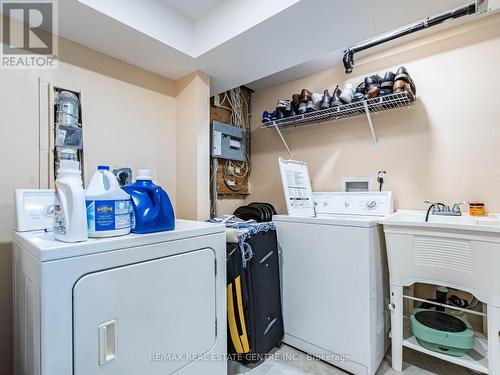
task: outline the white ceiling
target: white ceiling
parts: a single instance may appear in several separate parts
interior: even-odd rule
[[[216,6],[224,0],[163,0],[166,4],[166,5],[176,12],[189,19],[193,21],[197,20],[204,14],[212,8]]]
[[[387,0],[370,1],[360,0],[116,0],[59,0],[59,33],[63,36],[130,63],[172,79],[177,79],[195,70],[201,70],[211,76],[211,93],[217,93],[244,84],[253,83],[253,87],[259,88],[300,77],[325,68],[327,64],[341,63],[342,50],[355,43],[431,15],[466,4],[469,0],[413,1]]]

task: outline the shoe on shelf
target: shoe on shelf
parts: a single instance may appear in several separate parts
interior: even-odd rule
[[[264,111],[263,114],[262,119],[262,123],[266,123],[271,121],[271,115],[268,111]]]
[[[328,90],[329,89],[325,90],[321,100],[320,107],[320,109],[326,109],[330,107],[331,96],[330,95]]]
[[[294,106],[296,111],[298,109],[300,102],[300,94],[293,94],[292,97],[292,103]]]
[[[416,94],[416,89],[414,84],[413,81],[409,82],[401,79],[400,80],[396,80],[394,81],[393,90],[396,94],[396,90],[405,88],[405,84],[408,84],[413,94]],[[400,90],[399,92],[401,92]]]
[[[290,100],[279,99],[277,103],[276,108],[277,109],[285,111],[287,107],[290,102]]]
[[[295,115],[295,111],[293,103],[290,101],[289,100],[286,108],[285,111],[285,117],[290,117]]]
[[[406,82],[402,80],[395,80],[393,86],[393,90],[396,94],[396,92],[400,92],[404,91],[405,85],[408,82]]]
[[[273,111],[275,112],[272,112],[270,121],[274,121],[278,120],[278,111]]]
[[[361,101],[365,98],[365,94],[358,92],[357,92],[353,95],[352,102],[357,102]]]
[[[313,100],[311,99],[312,100],[308,100],[306,104],[306,111],[307,113],[312,112],[314,112],[316,110],[315,107]]]
[[[382,78],[378,75],[373,75],[371,76],[365,77],[365,84],[367,93],[371,88],[376,87],[380,88]]]
[[[365,97],[366,99],[370,99],[378,97],[380,93],[380,88],[376,86],[372,86],[372,87],[368,89],[366,94]]]
[[[337,85],[333,92],[330,103],[330,107],[338,107],[342,105],[342,103],[340,99],[341,91],[339,88],[339,85]]]
[[[307,103],[307,101],[312,100],[312,92],[306,89],[302,89],[300,97],[300,102],[304,102]]]
[[[405,89],[409,97],[411,102],[415,101],[416,97],[416,95],[414,91],[413,92],[412,84],[410,83],[406,85]]]
[[[410,84],[412,92],[416,95],[416,87],[407,69],[403,66],[399,67],[395,75],[394,81],[398,81],[396,80],[402,80]]]
[[[346,84],[344,89],[340,95],[340,100],[343,104],[347,104],[351,103],[354,93],[354,89],[352,84],[348,83],[349,84]]]
[[[314,106],[314,110],[319,110],[320,108],[322,98],[322,94],[318,93],[313,93],[311,97]]]
[[[415,101],[415,93],[412,89],[412,88],[411,84],[403,80],[396,80],[394,83],[393,89],[393,93],[397,94],[398,93],[406,92],[408,95],[411,101]]]
[[[391,84],[391,87],[385,88],[381,88],[380,91],[379,96],[385,96],[389,95],[393,93],[393,89]]]
[[[365,98],[366,90],[366,86],[365,82],[361,82],[357,87],[353,96],[353,102],[358,102],[364,99]]]
[[[387,72],[386,72],[383,79],[382,78],[381,87],[383,89],[391,89],[391,92],[394,82],[395,78],[395,74],[393,72],[389,71]]]
[[[298,109],[297,110],[297,114],[299,114],[300,115],[305,113],[306,111],[307,103],[305,102],[301,102],[299,105]]]
[[[400,66],[402,67],[399,67],[395,75],[395,76],[394,80],[403,80],[409,83],[410,79],[410,76],[407,70],[404,66]]]

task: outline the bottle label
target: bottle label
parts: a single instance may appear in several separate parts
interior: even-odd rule
[[[105,231],[125,229],[131,227],[131,216],[132,208],[130,200],[100,200],[96,201],[86,201],[88,226],[89,231]]]
[[[66,223],[65,221],[63,208],[60,202],[59,197],[57,192],[57,188],[56,187],[56,192],[54,198],[54,224],[53,228],[54,234],[59,235],[65,235],[66,233]]]

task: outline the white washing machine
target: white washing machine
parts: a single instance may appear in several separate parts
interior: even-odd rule
[[[15,375],[107,375],[226,374],[226,364],[225,231],[224,225],[178,220],[174,231],[100,239],[90,239],[85,242],[69,244],[55,241],[51,234],[41,231],[15,233],[14,246],[14,321]]]
[[[376,372],[388,348],[389,315],[385,308],[389,304],[387,262],[382,229],[377,221],[392,212],[392,196],[390,192],[375,192],[361,193],[314,193],[317,216],[308,218],[279,215],[272,217],[276,226],[281,255],[283,313],[285,333],[284,342],[354,374],[361,375],[371,375]]]

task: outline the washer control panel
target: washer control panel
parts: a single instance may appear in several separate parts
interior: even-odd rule
[[[392,192],[314,192],[315,205],[317,214],[331,214],[352,215],[375,216],[389,216],[393,211]]]

